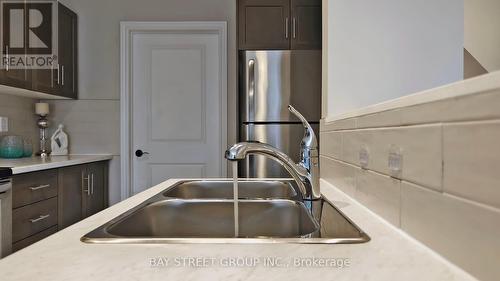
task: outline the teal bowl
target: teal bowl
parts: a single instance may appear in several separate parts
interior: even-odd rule
[[[31,157],[33,154],[33,146],[31,140],[27,139],[24,139],[23,148],[24,146],[23,153],[23,157]]]
[[[6,136],[1,139],[0,144],[0,157],[3,158],[20,158],[24,156],[24,145],[23,138],[18,136]]]

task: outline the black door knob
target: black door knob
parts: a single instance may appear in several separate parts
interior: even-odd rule
[[[139,149],[140,150],[136,150],[135,153],[135,154],[137,157],[141,157],[146,154],[146,155],[150,153],[143,151]]]

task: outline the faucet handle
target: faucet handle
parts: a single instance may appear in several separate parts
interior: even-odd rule
[[[316,149],[317,147],[317,139],[314,131],[311,125],[310,124],[301,113],[296,110],[292,105],[288,106],[289,111],[297,117],[302,123],[304,127],[305,131],[304,137],[302,140],[302,145],[310,149]]]

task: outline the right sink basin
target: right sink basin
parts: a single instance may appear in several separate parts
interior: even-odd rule
[[[233,199],[233,181],[200,180],[202,181],[190,181],[182,182],[165,192],[164,191],[164,196],[173,198],[192,199]],[[292,181],[258,181],[238,180],[238,189],[239,199],[292,199],[297,197],[297,192],[296,192]]]

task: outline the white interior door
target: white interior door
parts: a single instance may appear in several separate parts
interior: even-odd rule
[[[225,173],[223,147],[226,142],[224,120],[222,112],[226,112],[223,99],[223,83],[225,79],[220,57],[222,54],[219,34],[211,34],[191,32],[147,32],[143,33],[137,32],[131,36],[131,56],[130,60],[131,86],[131,152],[132,190],[134,194],[170,178],[222,177]],[[137,150],[149,153],[139,157],[135,155]]]

